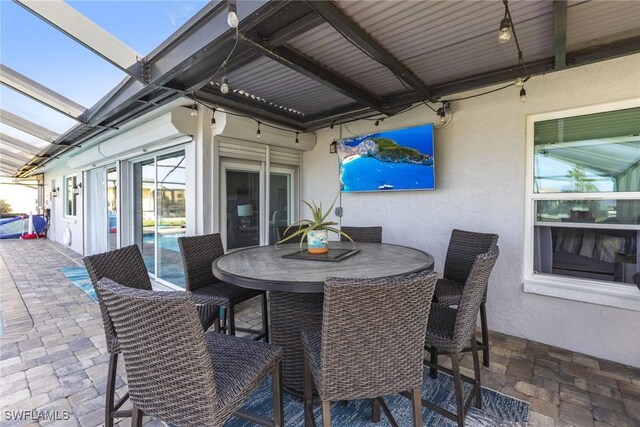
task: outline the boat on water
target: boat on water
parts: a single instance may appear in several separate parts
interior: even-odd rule
[[[378,190],[389,190],[394,188],[394,186],[389,184],[383,184],[379,186],[378,185]]]

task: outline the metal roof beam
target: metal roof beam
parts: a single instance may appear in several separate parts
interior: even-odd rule
[[[113,35],[61,0],[40,1],[32,0],[17,0],[15,1],[26,9],[115,66],[138,80],[144,80],[144,67],[141,61],[142,56]]]
[[[23,141],[6,134],[0,132],[0,142],[29,155],[33,155],[37,154],[40,150],[40,148],[36,146]]]
[[[55,132],[36,124],[32,122],[0,108],[0,122],[12,127],[49,142],[55,141],[59,135]]]
[[[0,83],[5,85],[69,117],[77,120],[84,112],[86,108],[79,104],[36,82],[4,65],[0,64]]]
[[[31,157],[30,157],[19,152],[15,152],[7,150],[7,149],[2,147],[4,143],[0,142],[0,157],[5,158],[9,158],[16,161],[21,162],[24,164],[31,160]]]
[[[130,103],[149,94],[159,86],[166,84],[196,64],[206,63],[212,74],[226,58],[235,38],[235,31],[227,25],[226,2],[209,3],[164,43],[152,52],[147,58],[147,65],[150,78],[146,86],[135,80],[131,79],[124,82],[95,107],[87,112],[88,123],[97,124],[107,117],[124,108],[125,104]],[[269,3],[265,0],[247,2],[238,2],[238,16],[244,17],[238,26],[241,31],[249,30],[285,5],[286,1]],[[211,77],[198,83],[202,85],[209,81]],[[199,88],[193,86],[192,90]]]
[[[2,155],[0,158],[0,164],[4,164],[6,166],[14,168],[19,168],[23,166],[23,165],[28,162],[23,162],[12,159]]]
[[[567,33],[567,0],[554,0],[553,4],[554,36],[555,69],[560,70],[566,68]]]
[[[301,74],[325,85],[355,100],[360,103],[383,113],[387,111],[386,105],[381,99],[317,63],[290,49],[285,47],[278,47],[272,48],[268,45],[263,44],[245,35],[241,35],[241,41],[271,59],[276,61]]]
[[[389,69],[400,78],[421,94],[425,98],[435,101],[430,88],[402,63],[394,57],[372,37],[367,33],[348,17],[331,1],[314,0],[306,2],[329,23],[344,36],[376,60]]]
[[[8,176],[12,176],[16,175],[17,171],[17,170],[10,168],[5,167],[0,165],[0,172],[5,174]]]

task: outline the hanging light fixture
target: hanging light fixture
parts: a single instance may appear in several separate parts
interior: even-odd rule
[[[260,127],[261,123],[258,121],[257,127],[256,138],[261,138],[261,132]]]
[[[519,98],[521,102],[526,102],[527,98],[526,97],[526,91],[524,87],[524,85],[519,92],[520,98]]]
[[[333,153],[337,153],[337,140],[334,139],[332,143],[330,143],[330,147],[329,145],[330,151],[329,152],[333,154]]]
[[[225,75],[222,80],[220,87],[220,90],[222,94],[227,94],[229,91],[228,79],[227,79],[226,75]]]
[[[517,77],[515,80],[514,85],[517,87],[523,87],[524,83],[524,79],[521,77]]]
[[[198,112],[197,111],[197,104],[194,104],[191,109],[190,116],[193,117],[197,117]]]
[[[296,136],[295,141],[296,146],[300,145],[299,144],[299,134],[300,133],[296,132]]]
[[[233,28],[237,28],[239,23],[239,22],[237,14],[237,7],[236,0],[228,0],[227,4],[228,12],[227,22],[229,26]]]
[[[446,121],[446,114],[444,106],[439,108],[438,107],[437,114],[439,116],[439,120],[440,124],[444,124]]]
[[[212,130],[216,129],[216,122],[215,117],[216,109],[213,109],[211,121],[211,128]]]
[[[505,11],[503,19],[501,20],[500,27],[499,37],[498,38],[500,43],[504,43],[508,42],[511,38],[511,28],[512,24],[509,15],[508,9],[507,0],[503,0],[505,7]]]

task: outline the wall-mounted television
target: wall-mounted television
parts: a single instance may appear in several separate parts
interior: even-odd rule
[[[426,190],[435,190],[433,124],[426,124],[418,126],[369,134],[353,137],[349,137],[339,140],[337,146],[338,150],[341,191],[346,192]]]

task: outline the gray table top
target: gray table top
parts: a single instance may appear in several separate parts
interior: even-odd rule
[[[426,270],[433,269],[433,256],[417,249],[390,244],[356,243],[356,247],[360,252],[339,262],[329,262],[283,258],[283,256],[299,250],[299,243],[285,245],[254,247],[229,253],[217,259],[213,264],[213,273],[219,279],[235,285],[253,289],[290,292],[313,293],[323,292],[324,280],[329,277],[370,278],[391,277]],[[352,242],[330,242],[330,248],[353,248]]]

